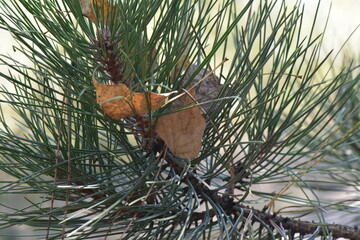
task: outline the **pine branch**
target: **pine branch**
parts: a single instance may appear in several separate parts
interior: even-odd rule
[[[248,189],[257,184],[282,183],[305,167],[303,160],[316,155],[316,159],[324,159],[324,167],[306,168],[310,174],[324,173],[324,182],[331,187],[336,184],[342,187],[357,186],[358,172],[353,163],[358,163],[358,158],[350,158],[342,143],[349,143],[357,154],[358,131],[354,131],[346,140],[346,132],[357,122],[358,100],[355,86],[360,76],[351,76],[352,70],[326,79],[315,75],[326,59],[319,60],[319,38],[302,31],[302,11],[298,3],[291,9],[282,1],[261,1],[258,10],[253,9],[251,0],[239,6],[236,0],[216,1],[112,1],[119,11],[108,15],[109,21],[102,22],[102,6],[93,6],[94,16],[83,15],[78,1],[41,1],[9,0],[16,8],[10,8],[5,0],[0,0],[4,14],[0,14],[0,27],[12,33],[21,46],[18,50],[34,62],[34,67],[28,67],[10,57],[0,56],[0,61],[11,69],[12,73],[0,75],[14,85],[15,92],[0,90],[7,98],[1,101],[9,104],[16,112],[26,133],[20,136],[10,128],[0,111],[0,124],[5,129],[0,131],[0,168],[17,179],[0,188],[1,193],[38,193],[46,200],[30,201],[30,207],[10,210],[16,214],[4,212],[0,229],[20,224],[34,226],[39,229],[46,225],[50,213],[49,238],[64,238],[68,234],[84,239],[125,234],[128,239],[195,239],[210,234],[236,239],[239,233],[237,226],[256,221],[253,231],[255,237],[262,238],[266,227],[268,235],[274,238],[273,230],[287,229],[289,233],[318,235],[358,239],[359,229],[344,225],[312,223],[274,215],[265,211],[246,206],[243,202],[255,203],[247,197]],[[199,101],[204,109],[207,125],[202,140],[201,153],[190,162],[199,173],[187,170],[179,161],[188,161],[169,154],[164,157],[167,163],[159,167],[156,154],[164,151],[166,142],[154,130],[158,119],[172,111],[171,106],[121,120],[112,120],[105,116],[96,103],[91,77],[96,68],[101,79],[117,84],[123,83],[132,90],[163,92],[178,90],[193,81],[198,81],[219,62],[217,58],[230,58],[226,66],[221,65],[212,76],[216,91],[193,97],[191,101]],[[292,197],[299,204],[312,202],[313,196],[321,202],[307,179],[300,177],[298,183],[306,198]],[[343,151],[342,158],[327,159],[326,148],[332,148],[338,139],[345,140],[333,150],[334,154]],[[235,187],[245,191],[241,201],[229,196]],[[51,193],[60,206],[49,209],[46,204]],[[226,191],[223,196],[207,186],[211,183]],[[252,192],[263,200],[266,191]],[[56,185],[51,184],[56,168],[58,173]],[[350,167],[352,171],[351,182],[346,179]],[[345,125],[344,130],[334,133],[339,125]],[[326,177],[343,178],[339,181],[326,180]],[[196,211],[203,206],[208,208],[203,212]],[[346,102],[352,96],[354,105]],[[241,26],[241,20],[246,20],[246,26]],[[68,113],[69,118],[62,118],[63,113]],[[334,168],[341,174],[332,173]],[[351,116],[351,121],[342,120]],[[342,109],[356,109],[351,112]]]
[[[108,74],[109,80],[116,84],[123,81],[124,71],[124,65],[119,57],[120,54],[117,51],[116,45],[120,44],[119,43],[119,39],[112,40],[110,36],[110,32],[106,29],[102,30],[98,30],[97,35],[97,39],[92,39],[93,44],[98,48],[94,52],[94,56],[97,61],[102,64],[103,68]]]
[[[360,229],[357,227],[353,227],[337,224],[329,224],[323,225],[323,224],[297,220],[286,217],[279,216],[275,214],[273,215],[264,211],[258,210],[248,206],[243,205],[239,203],[235,203],[233,198],[226,196],[221,196],[214,191],[211,190],[202,183],[191,174],[187,174],[183,180],[187,179],[192,185],[200,197],[202,197],[204,201],[209,197],[213,202],[218,203],[227,214],[235,216],[240,214],[239,209],[244,210],[244,216],[248,217],[251,212],[259,219],[265,223],[271,226],[272,222],[286,229],[291,231],[291,233],[298,233],[302,235],[313,234],[320,226],[321,228],[318,234],[322,236],[328,236],[324,228],[328,229],[334,238],[347,238],[353,240],[360,240]],[[177,174],[181,176],[184,170],[184,169],[175,162],[168,153],[165,158],[167,162],[171,164]],[[210,210],[210,213],[198,213],[194,214],[192,221],[197,221],[202,220],[205,214],[209,214],[211,217],[216,216],[214,210]]]

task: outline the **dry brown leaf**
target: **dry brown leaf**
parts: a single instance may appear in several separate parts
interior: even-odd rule
[[[193,90],[188,93],[193,96],[185,95],[173,102],[172,108],[179,106],[187,108],[184,110],[159,117],[158,121],[155,128],[156,133],[161,137],[174,155],[190,159],[198,156],[202,145],[202,138],[204,130],[206,126],[206,122],[200,112],[200,108],[197,106],[190,106],[197,104],[194,102],[195,94]]]
[[[167,101],[168,96],[173,93],[159,94],[151,92],[138,93],[130,91],[125,84],[112,85],[102,84],[97,81],[93,77],[93,83],[96,89],[96,95],[97,103],[100,104],[105,114],[114,120],[119,120],[123,118],[137,114],[141,115],[144,114],[149,113],[149,111],[156,110],[163,106]]]
[[[200,80],[201,82],[199,85],[195,87],[195,92],[198,99],[198,102],[201,103],[209,101],[214,100],[216,99],[221,89],[222,85],[220,82],[219,78],[213,73],[204,79],[203,78],[211,72],[204,69],[201,69],[199,73],[195,76],[191,83],[193,85],[197,84]],[[197,70],[199,66],[194,64],[191,64],[189,68],[184,77],[183,82],[184,83],[188,82],[193,73]],[[206,104],[202,104],[201,107],[207,112],[208,112],[212,104],[213,103],[208,103]]]
[[[110,5],[107,0],[79,0],[80,5],[82,12],[83,15],[88,18],[94,23],[96,22],[96,20],[92,5],[99,7],[101,7],[102,1],[104,5],[104,7],[103,5],[104,17],[106,20],[107,16],[107,15],[109,11],[109,6],[112,6],[111,2]]]

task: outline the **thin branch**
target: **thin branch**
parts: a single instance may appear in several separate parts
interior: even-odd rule
[[[228,196],[221,197],[217,192],[213,191],[208,188],[191,174],[188,174],[183,178],[187,178],[188,180],[193,186],[197,193],[201,196],[205,196],[209,197],[213,201],[219,204],[227,214],[231,214],[236,215],[240,213],[238,209],[242,209],[246,218],[252,213],[260,219],[265,223],[269,225],[274,224],[274,223],[292,232],[299,233],[303,235],[307,234],[311,234],[315,232],[319,226],[326,228],[331,232],[334,238],[348,238],[352,240],[360,240],[360,230],[356,227],[352,227],[344,225],[336,224],[327,224],[313,223],[305,221],[296,220],[286,217],[279,216],[275,215],[246,206],[239,203],[235,203],[233,199]],[[178,175],[180,176],[183,172],[183,168],[175,163],[171,158],[169,154],[164,159],[171,164]],[[324,236],[326,235],[326,230],[325,232],[322,227],[319,232],[319,235]],[[202,219],[200,214],[194,215],[195,219]]]
[[[53,182],[54,186],[56,186],[59,173],[59,168],[58,163],[59,165],[60,151],[60,145],[62,134],[62,122],[63,124],[62,118],[62,114],[60,114],[60,122],[58,128],[58,135],[56,151],[56,160],[55,164],[56,164],[54,176],[54,180]],[[53,213],[54,204],[55,198],[55,190],[53,190],[51,194],[51,200],[49,212],[48,222],[45,239],[49,239],[50,230],[51,220]],[[65,99],[66,93],[65,93],[63,98],[63,102]],[[67,90],[63,91],[66,92],[66,91]]]
[[[67,106],[68,104],[66,116],[67,118],[67,158],[67,184],[70,185],[71,179],[71,116],[71,112],[69,107],[70,99],[68,95],[70,94],[69,91],[69,89],[71,86],[70,82],[67,82],[66,86],[67,88],[65,91],[66,101],[65,99]],[[66,191],[66,201],[65,199],[66,205],[68,205],[70,193],[70,191],[68,188]],[[67,223],[64,223],[63,226],[62,235],[62,239],[66,238],[65,237],[65,224]],[[66,219],[68,211],[67,212],[67,207],[64,212],[64,220]]]

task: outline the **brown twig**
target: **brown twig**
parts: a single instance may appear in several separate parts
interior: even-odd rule
[[[69,92],[68,90],[71,86],[70,82],[67,82],[66,86],[67,88],[64,92],[65,97],[66,97],[65,101],[68,106],[66,116],[67,126],[67,184],[70,185],[71,181],[71,119],[69,106],[70,100]],[[66,192],[66,198],[65,203],[66,201],[66,206],[68,205],[70,193],[69,189],[67,189]],[[63,224],[62,235],[62,239],[66,238],[65,237],[65,223]],[[66,218],[68,213],[67,208],[64,211],[64,221]]]
[[[270,225],[275,224],[281,226],[285,229],[290,230],[295,233],[299,233],[303,235],[314,233],[318,227],[321,227],[318,234],[322,236],[326,236],[326,229],[330,232],[334,238],[347,238],[353,240],[360,240],[360,228],[337,224],[327,224],[313,223],[305,221],[295,220],[290,218],[278,216],[243,205],[239,203],[235,203],[233,199],[226,195],[222,197],[216,192],[211,190],[193,176],[188,174],[184,177],[192,184],[198,195],[202,196],[206,196],[216,203],[218,203],[227,214],[236,216],[240,213],[238,209],[242,209],[244,213],[244,217],[249,217],[250,212],[264,223]],[[171,158],[169,154],[165,158],[166,161],[171,164],[178,176],[182,174],[183,168],[175,163]],[[194,214],[194,221],[201,218],[201,214]]]
[[[117,46],[119,42],[111,38],[109,30],[104,29],[98,31],[98,36],[96,40],[93,39],[94,44],[96,45],[96,49],[95,56],[96,60],[102,64],[104,69],[108,74],[109,80],[116,84],[123,81],[124,73],[124,63],[122,63],[118,53]]]
[[[54,174],[54,179],[53,183],[56,187],[59,174],[59,165],[58,167],[60,156],[60,146],[62,134],[62,125],[63,121],[62,114],[60,114],[60,122],[58,128],[58,135],[56,151],[55,156],[56,154],[55,164],[56,166]],[[49,213],[48,221],[45,239],[49,239],[50,231],[51,220],[53,215],[53,211],[55,199],[55,191],[53,190],[51,194],[51,199]],[[67,90],[65,88],[64,93],[63,102],[66,98],[67,94]]]

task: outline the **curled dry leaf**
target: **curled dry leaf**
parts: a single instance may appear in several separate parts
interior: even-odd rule
[[[97,103],[100,104],[105,114],[114,120],[119,120],[123,118],[137,114],[141,115],[144,114],[149,113],[149,111],[156,110],[163,106],[167,101],[168,96],[175,92],[160,94],[150,92],[138,93],[130,91],[125,84],[112,85],[102,84],[97,81],[93,77],[93,83],[96,89],[96,95]]]
[[[103,8],[105,20],[109,11],[109,6],[111,6],[111,4],[106,0],[79,0],[80,5],[82,12],[83,15],[88,18],[94,23],[96,22],[96,20],[92,5],[95,5],[100,8],[103,1]]]
[[[199,73],[193,78],[191,82],[192,86],[197,85],[195,88],[195,93],[198,98],[197,101],[200,103],[211,101],[216,99],[219,93],[222,86],[218,77],[213,73],[202,68]],[[180,42],[184,44],[186,43],[186,47],[179,61],[175,66],[174,70],[172,71],[171,78],[172,83],[174,83],[176,75],[186,69],[187,69],[184,77],[182,81],[182,85],[188,82],[190,78],[193,74],[200,66],[191,63],[188,57],[191,50],[191,46],[195,44],[194,40],[189,40],[190,34],[189,29],[181,27],[179,35],[183,37],[181,37]],[[203,104],[201,106],[207,113],[213,103],[209,103]]]
[[[173,154],[178,156],[191,159],[197,157],[200,151],[202,144],[202,137],[206,126],[206,122],[200,112],[200,108],[196,105],[194,92],[193,90],[182,96],[173,103],[172,108],[175,108],[179,106],[186,108],[186,109],[159,117],[155,129],[156,133],[162,138]]]
[[[193,85],[197,84],[200,80],[202,82],[201,83],[195,87],[195,92],[199,103],[207,102],[208,101],[215,100],[217,97],[221,89],[222,85],[220,82],[219,78],[213,73],[208,76],[204,79],[203,78],[211,72],[204,69],[201,69],[199,73],[195,76],[191,83]],[[198,69],[198,65],[192,64],[191,64],[188,70],[185,74],[183,82],[186,83],[194,72]],[[202,104],[201,107],[207,112],[209,112],[210,106],[211,108],[212,103],[208,103],[206,104]]]

